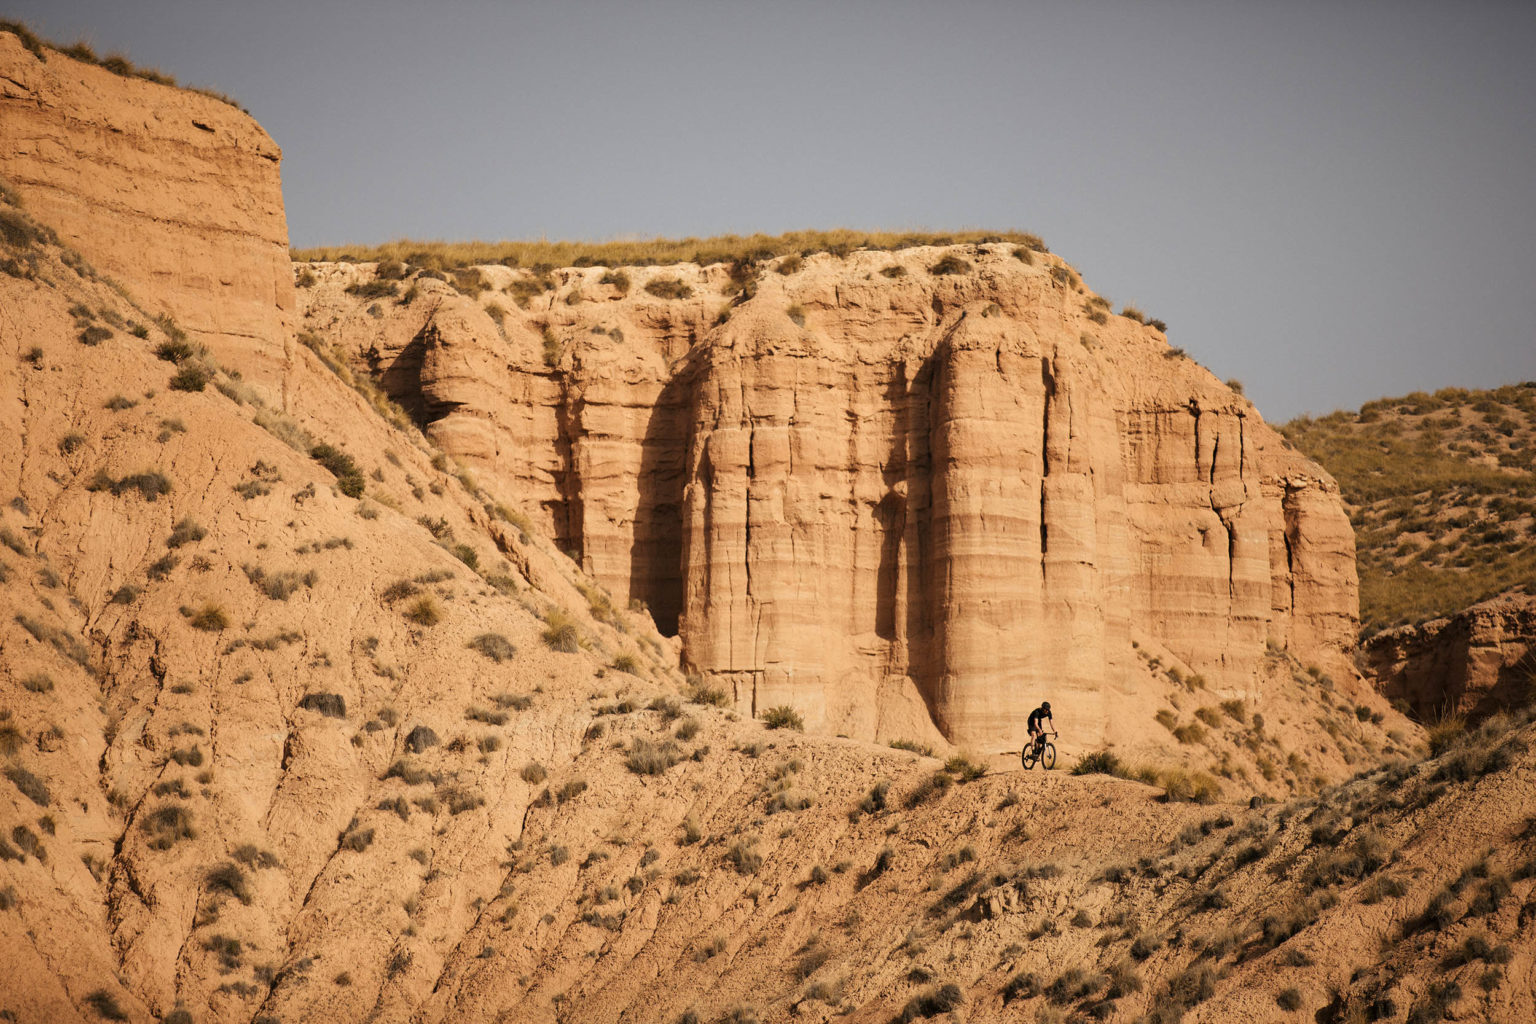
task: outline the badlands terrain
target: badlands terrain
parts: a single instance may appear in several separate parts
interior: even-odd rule
[[[1411,684],[1362,671],[1355,534],[1364,538],[1366,588],[1379,579],[1392,500],[1424,491],[1339,487],[1295,423],[1282,435],[1136,310],[1117,310],[1032,236],[815,237],[661,244],[621,260],[601,246],[474,254],[431,246],[290,256],[275,142],[233,104],[41,44],[22,30],[0,31],[0,422],[0,785],[0,1018],[19,1021],[915,1021],[1531,1020],[1536,1014],[1536,759],[1518,657],[1468,703],[1429,662],[1457,657],[1424,622]],[[1055,772],[1018,770],[1023,715],[1042,697],[1056,706],[1062,753]],[[1488,495],[1448,539],[1493,544],[1486,515],[1529,527]],[[1383,606],[1373,628],[1457,610]]]

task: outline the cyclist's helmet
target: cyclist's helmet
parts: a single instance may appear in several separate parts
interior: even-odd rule
[[[1050,702],[1046,701],[1042,703],[1042,710],[1049,712],[1051,709]]]

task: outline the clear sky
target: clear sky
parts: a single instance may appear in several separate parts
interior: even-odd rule
[[[281,145],[290,236],[296,246],[412,238],[467,239],[674,236],[841,226],[868,229],[1015,228],[1037,232],[1101,293],[1167,321],[1171,339],[1223,378],[1237,377],[1271,421],[1442,385],[1485,386],[1536,378],[1536,2],[1173,2],[878,2],[562,0],[548,3],[247,0],[0,0],[0,12],[64,44],[79,39],[237,97]]]

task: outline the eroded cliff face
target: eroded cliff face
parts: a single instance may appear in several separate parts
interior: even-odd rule
[[[759,266],[747,294],[726,267],[626,268],[629,289],[603,284],[604,268],[556,270],[545,292],[526,298],[527,271],[482,267],[487,292],[472,298],[428,277],[400,284],[400,295],[362,298],[343,289],[373,280],[372,265],[310,265],[318,281],[298,294],[305,324],[364,364],[448,452],[509,482],[543,510],[545,528],[617,597],[646,602],[663,631],[680,635],[689,669],[728,685],[744,708],[794,704],[820,729],[864,737],[910,736],[932,722],[950,741],[997,749],[1018,741],[1023,718],[1042,696],[1071,702],[1077,734],[1108,742],[1127,738],[1121,712],[1142,686],[1146,651],[1250,699],[1263,694],[1265,651],[1278,648],[1342,673],[1357,628],[1353,536],[1331,478],[1285,445],[1249,404],[1138,321],[1110,315],[1055,256],[985,245],[814,256],[789,275]],[[646,285],[678,281],[692,294],[660,299]],[[964,273],[930,272],[946,254],[968,261]]]
[[[0,174],[24,197],[28,209],[99,272],[118,284],[144,316],[170,315],[182,329],[270,394],[276,394],[291,326],[293,292],[279,174],[280,149],[250,116],[212,97],[118,75],[51,50],[35,56],[13,34],[0,32]]]
[[[1520,709],[1530,704],[1536,681],[1536,596],[1514,591],[1474,605],[1456,614],[1380,632],[1364,643],[1363,658],[1385,697],[1406,702],[1416,719],[1429,722],[1455,712],[1479,720],[1497,712]]]

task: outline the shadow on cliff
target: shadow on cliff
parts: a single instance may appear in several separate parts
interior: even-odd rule
[[[692,437],[693,400],[702,361],[691,352],[658,394],[643,438],[638,484],[638,497],[630,556],[630,594],[646,603],[659,632],[667,636],[677,636],[683,599],[684,580],[682,507],[686,468]]]

